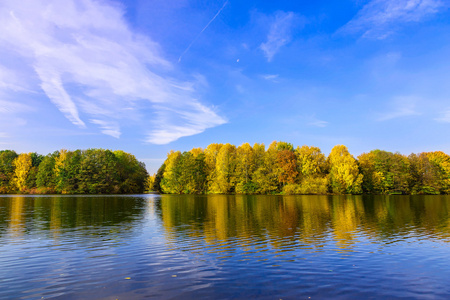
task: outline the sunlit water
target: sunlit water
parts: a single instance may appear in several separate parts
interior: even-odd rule
[[[138,195],[130,196],[0,196],[0,299],[147,299],[370,299],[400,298],[409,299],[450,299],[450,197],[446,196],[288,196],[176,196]]]

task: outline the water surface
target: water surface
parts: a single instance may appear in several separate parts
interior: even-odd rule
[[[166,299],[330,299],[392,298],[417,299],[450,299],[450,196],[183,196],[135,195],[131,196],[0,196],[0,299],[141,299],[145,298]]]

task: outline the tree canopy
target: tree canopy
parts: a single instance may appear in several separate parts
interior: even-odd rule
[[[266,150],[264,144],[243,144],[237,147],[230,144],[211,144],[204,149],[196,148],[184,153],[171,151],[162,167],[155,176],[154,189],[158,191],[158,182],[162,182],[159,191],[172,194],[226,194],[230,193],[243,194],[375,194],[448,194],[450,190],[450,156],[440,151],[406,155],[379,150],[375,150],[362,154],[355,158],[344,145],[336,145],[327,157],[318,147],[304,145],[296,148],[290,143],[273,141]]]
[[[141,193],[145,191],[148,175],[144,164],[140,162],[131,154],[121,151],[114,151],[99,149],[92,149],[71,151],[63,149],[44,156],[34,153],[23,153],[19,154],[10,150],[0,150],[0,193],[35,193],[46,194],[50,193],[73,194],[101,194],[124,193]]]

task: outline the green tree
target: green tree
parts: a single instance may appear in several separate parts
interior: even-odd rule
[[[164,162],[159,168],[155,176],[154,182],[153,183],[152,190],[158,192],[158,193],[162,193],[163,191],[161,186],[161,182],[164,176],[166,166]]]
[[[192,175],[191,173],[192,179],[193,193],[200,194],[206,193],[207,189],[207,175],[206,156],[201,148],[195,148],[190,151],[192,155],[191,161],[192,159],[194,160],[190,163],[192,170]]]
[[[117,159],[113,152],[109,150],[97,149],[89,149],[82,152],[81,157],[78,174],[79,181],[78,182],[78,189],[74,190],[75,192],[90,194],[104,194],[119,193],[120,191],[119,175],[117,172]],[[143,190],[143,182],[141,190]]]
[[[55,165],[55,158],[59,156],[59,152],[57,151],[44,157],[42,161],[39,165],[38,171],[36,177],[36,183],[37,187],[43,190],[47,189],[49,192],[56,191]]]
[[[31,153],[32,166],[27,177],[26,181],[26,185],[27,189],[31,190],[37,186],[36,182],[37,180],[37,176],[40,164],[44,158],[44,156],[37,153]]]
[[[440,179],[439,168],[431,163],[426,153],[421,153],[419,154],[412,154],[408,156],[409,163],[410,167],[410,176],[409,189],[411,194],[439,194],[441,190],[441,183]]]
[[[79,182],[79,177],[81,161],[82,158],[81,151],[82,150],[70,151],[62,149],[57,157],[55,157],[55,177],[56,189],[58,193],[67,194],[73,194],[78,192]]]
[[[409,193],[410,179],[409,162],[407,157],[398,153],[394,153],[380,150],[373,150],[367,154],[363,154],[358,157],[361,171],[364,176],[363,183],[364,192],[368,193],[385,194],[396,194],[400,193],[404,194]]]
[[[4,193],[8,193],[11,192],[12,184],[11,180],[13,176],[14,172],[14,167],[13,162],[15,158],[17,158],[18,154],[15,151],[11,150],[1,150],[0,153],[0,194]]]
[[[181,151],[170,151],[165,162],[165,169],[163,177],[161,181],[161,189],[164,193],[171,194],[179,194],[183,193],[184,188],[180,180],[182,171],[181,166]]]
[[[116,170],[115,170],[118,182],[117,181],[118,188],[117,188],[119,193],[131,194],[132,193],[141,193],[145,191],[147,182],[148,176],[144,163],[138,161],[134,155],[125,152],[121,150],[116,150],[114,153],[116,164]],[[109,163],[112,163],[112,158],[110,158]]]

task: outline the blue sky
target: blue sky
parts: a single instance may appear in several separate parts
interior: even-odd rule
[[[60,149],[104,148],[126,150],[145,162],[150,172],[155,172],[170,149],[184,151],[214,143],[269,143],[274,140],[318,146],[327,154],[335,144],[345,144],[354,156],[376,149],[405,153],[440,150],[450,154],[450,3],[444,0],[252,1],[88,0],[2,0],[0,6],[0,148],[45,154]]]

